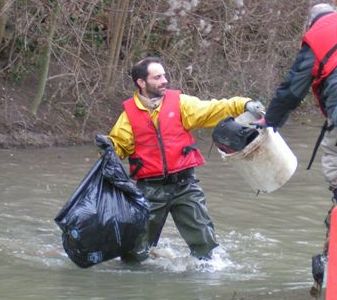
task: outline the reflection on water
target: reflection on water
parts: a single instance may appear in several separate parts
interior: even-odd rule
[[[325,231],[323,221],[330,204],[330,196],[321,174],[318,157],[310,171],[306,170],[315,139],[319,132],[319,126],[296,128],[290,125],[281,132],[297,157],[300,164],[295,174],[285,186],[273,193],[256,195],[229,164],[222,161],[214,148],[206,166],[199,168],[197,172],[208,199],[209,210],[214,222],[220,245],[215,251],[213,261],[201,262],[189,256],[189,251],[177,232],[170,217],[156,251],[160,258],[150,259],[139,266],[127,266],[118,259],[84,270],[80,269],[70,262],[62,248],[59,229],[52,220],[97,158],[97,152],[94,146],[24,150],[0,150],[1,171],[0,210],[0,239],[1,291],[3,299],[173,299],[209,299],[230,297],[236,291],[269,291],[311,286],[311,256],[321,251]],[[206,156],[210,146],[209,139],[201,137],[200,146]]]

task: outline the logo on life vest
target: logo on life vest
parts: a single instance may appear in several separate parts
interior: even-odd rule
[[[168,118],[174,118],[175,114],[175,112],[171,111],[170,113],[169,111]]]

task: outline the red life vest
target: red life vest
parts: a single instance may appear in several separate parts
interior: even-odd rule
[[[322,112],[326,117],[326,111],[324,105],[319,97],[319,90],[322,83],[331,73],[337,66],[337,13],[331,13],[319,18],[306,33],[303,38],[302,43],[306,43],[312,50],[315,56],[315,61],[312,73],[314,79],[312,84],[312,88]]]
[[[181,119],[180,110],[180,91],[167,90],[158,116],[158,127],[156,128],[152,120],[148,111],[141,110],[137,107],[133,98],[131,98],[123,102],[124,109],[127,115],[133,131],[135,142],[135,152],[129,158],[130,172],[131,176],[137,179],[147,178],[160,176],[164,176],[204,164],[204,159],[200,151],[194,147],[195,141],[191,133],[184,129]]]

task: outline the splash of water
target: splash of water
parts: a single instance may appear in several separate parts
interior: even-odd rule
[[[204,272],[212,273],[232,269],[237,269],[241,267],[235,264],[230,258],[225,249],[221,246],[215,248],[211,259],[207,260],[200,260],[190,255],[188,249],[183,245],[172,245],[170,239],[162,239],[157,248],[151,250],[151,258],[144,262],[144,265],[153,266],[165,271],[179,273],[191,271]]]

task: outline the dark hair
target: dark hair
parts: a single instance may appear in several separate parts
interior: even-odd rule
[[[137,80],[140,79],[146,80],[148,75],[148,68],[149,64],[154,63],[156,63],[163,64],[160,58],[158,57],[146,57],[138,62],[132,67],[131,72],[132,79],[135,85],[139,88],[140,88],[137,83]]]

